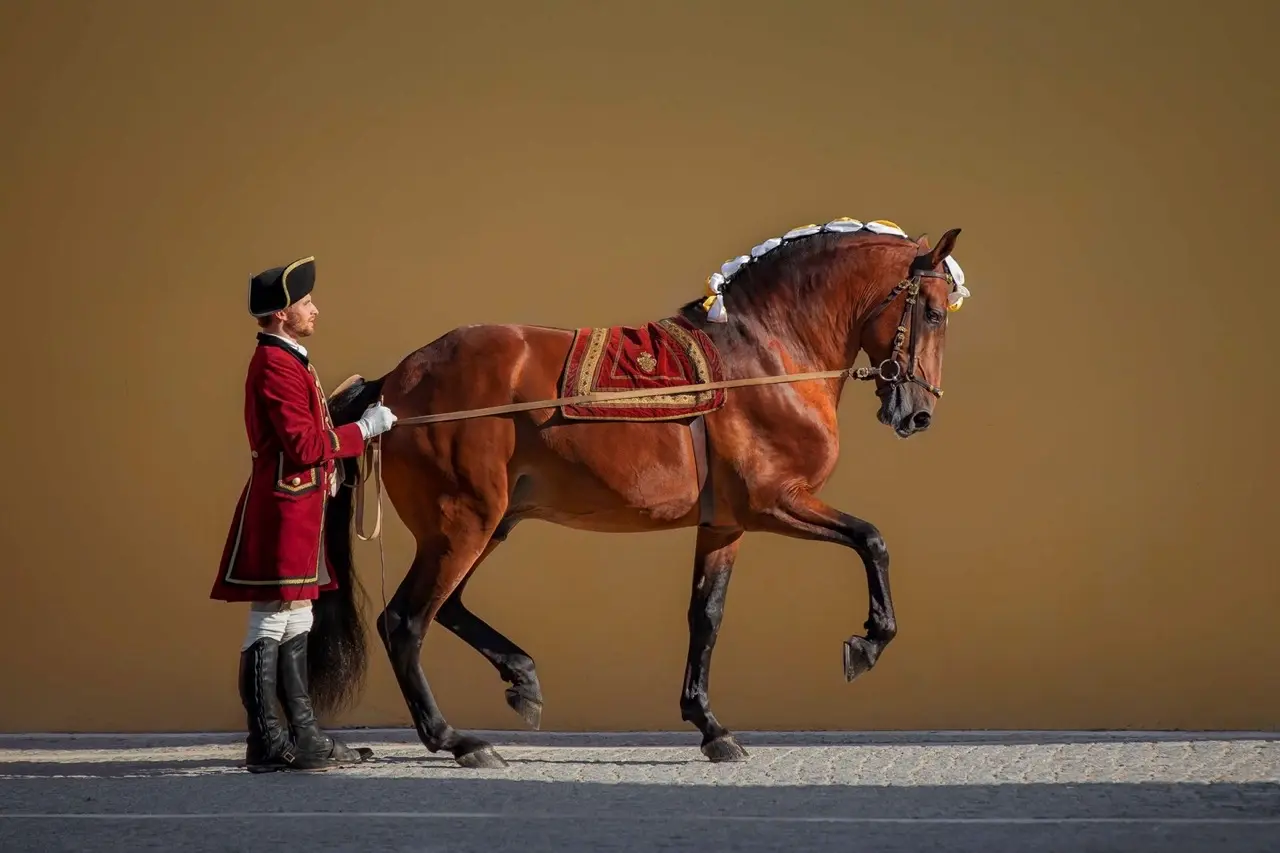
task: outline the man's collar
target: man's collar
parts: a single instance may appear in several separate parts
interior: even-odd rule
[[[288,346],[294,349],[306,358],[308,355],[307,349],[297,341],[282,335],[279,335],[274,333],[264,332],[264,334],[282,341]]]
[[[259,346],[267,346],[279,348],[288,352],[294,357],[305,367],[309,366],[307,351],[303,346],[283,336],[265,332],[258,332],[257,339]]]

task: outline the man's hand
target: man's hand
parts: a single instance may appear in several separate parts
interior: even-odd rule
[[[389,430],[398,418],[389,409],[380,403],[374,403],[369,406],[357,422],[365,439],[367,440]]]

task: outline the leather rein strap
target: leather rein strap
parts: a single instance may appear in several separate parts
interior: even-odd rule
[[[605,401],[687,393],[719,389],[850,377],[861,382],[880,378],[892,386],[915,381],[939,399],[944,392],[917,374],[917,353],[919,341],[916,326],[922,318],[923,303],[919,298],[922,276],[951,280],[947,274],[915,269],[911,278],[901,281],[865,319],[864,324],[877,316],[905,291],[907,297],[890,354],[879,365],[790,374],[740,378],[679,386],[612,392],[595,392],[568,397],[514,403],[482,408],[398,418],[393,427],[444,422]],[[359,472],[355,492],[356,536],[363,541],[378,539],[382,571],[382,595],[384,612],[387,605],[385,587],[385,561],[381,533],[383,511],[382,500],[381,434],[365,445],[363,472]],[[699,491],[700,525],[710,525],[714,506],[709,467],[709,443],[703,415],[697,415],[690,424]],[[366,536],[364,530],[364,484],[370,477],[374,480],[376,508],[374,531]],[[910,342],[906,353],[902,351],[909,334]],[[905,366],[898,356],[906,358]]]
[[[912,333],[906,366],[897,360],[909,330],[907,322],[913,311],[918,315],[921,304],[918,298],[921,276],[948,278],[943,274],[918,270],[913,277],[896,285],[881,304],[868,315],[866,322],[878,315],[905,290],[908,296],[890,355],[876,367],[855,367],[833,370],[730,379],[712,382],[613,392],[593,392],[580,395],[506,404],[490,407],[397,418],[395,426],[437,423],[527,411],[624,399],[683,394],[717,389],[827,379],[843,377],[864,381],[880,378],[894,385],[913,380],[940,398],[942,391],[916,374],[918,336]]]
[[[725,388],[835,378],[844,376],[860,380],[869,380],[879,377],[879,367],[858,367],[837,370],[732,379],[712,382],[612,392],[595,392],[573,396],[507,404],[483,408],[398,418],[394,426],[435,423],[556,407],[644,397],[683,394]]]

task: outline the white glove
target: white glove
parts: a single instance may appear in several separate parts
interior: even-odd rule
[[[379,403],[374,403],[369,406],[357,422],[363,435],[366,440],[389,430],[398,418],[391,411],[391,410]]]

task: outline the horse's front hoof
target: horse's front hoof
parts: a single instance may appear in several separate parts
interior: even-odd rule
[[[540,730],[540,722],[543,710],[543,705],[541,701],[524,695],[513,687],[505,691],[506,702],[525,722],[532,730]]]
[[[735,739],[732,734],[727,734],[702,744],[701,751],[712,763],[743,761],[748,758],[748,753]]]
[[[844,670],[846,681],[851,682],[874,667],[882,648],[877,644],[864,638],[855,636],[845,641],[844,646]]]
[[[455,760],[461,767],[469,769],[502,769],[509,766],[507,761],[489,744],[478,740],[473,744],[469,744],[455,752]]]

